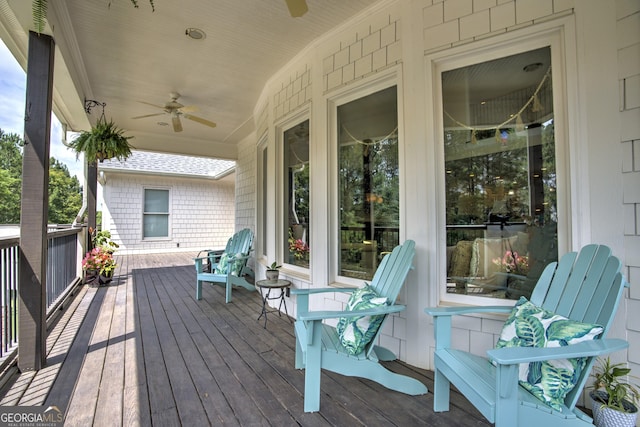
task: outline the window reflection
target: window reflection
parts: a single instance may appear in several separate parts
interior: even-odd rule
[[[339,200],[339,275],[361,279],[371,279],[382,257],[399,243],[399,204],[397,90],[395,86],[337,107],[339,137],[338,163],[339,183],[338,194]]]
[[[442,73],[447,235],[447,292],[511,299],[528,296],[546,264],[557,259],[557,217],[555,144],[550,49],[546,47],[528,52],[449,71]]]
[[[285,215],[287,235],[285,241],[284,253],[287,254],[286,261],[291,264],[307,268],[309,267],[310,247],[309,208],[309,119],[283,132],[284,134],[285,193],[287,197],[286,216]]]

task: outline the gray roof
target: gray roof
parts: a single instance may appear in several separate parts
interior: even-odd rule
[[[234,171],[235,167],[235,161],[162,153],[139,151],[133,151],[131,156],[123,161],[112,159],[106,160],[98,165],[99,170],[103,171],[159,174],[166,175],[173,175],[214,178],[220,178]]]

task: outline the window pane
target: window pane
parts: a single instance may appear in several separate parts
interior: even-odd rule
[[[146,214],[145,213],[143,221],[143,230],[145,238],[154,237],[168,237],[168,215]]]
[[[163,190],[145,189],[145,198],[144,211],[148,213],[155,212],[168,213],[169,209],[169,194],[168,190]]]
[[[291,264],[309,268],[309,244],[310,240],[309,225],[309,121],[307,120],[302,123],[284,132],[284,182],[287,199],[285,209],[286,233],[284,253],[289,257],[284,260]]]
[[[143,234],[143,238],[158,237],[168,237],[169,233],[169,190],[145,189],[144,194]]]
[[[339,246],[339,275],[362,279],[371,279],[381,258],[399,243],[399,189],[397,95],[396,87],[392,87],[337,107],[337,114],[339,136],[338,140],[339,206],[340,233]]]
[[[442,76],[446,198],[447,246],[447,292],[499,298],[517,299],[523,295],[528,297],[543,269],[549,262],[557,260],[557,221],[555,143],[550,49],[549,47],[445,72]]]
[[[266,146],[262,149],[261,164],[261,175],[259,175],[262,180],[261,185],[262,197],[261,201],[262,225],[262,254],[265,258],[267,257],[268,237],[267,218],[268,206],[267,202],[268,198],[268,176],[267,172],[268,158],[268,152]]]

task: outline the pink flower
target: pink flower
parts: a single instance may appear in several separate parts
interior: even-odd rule
[[[502,258],[496,258],[492,260],[494,264],[501,268],[501,270],[507,273],[526,274],[529,268],[527,256],[521,256],[516,252],[511,250],[507,250]]]

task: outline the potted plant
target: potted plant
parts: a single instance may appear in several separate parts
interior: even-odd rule
[[[105,230],[98,231],[94,230],[91,232],[93,247],[102,247],[105,251],[113,253],[120,246],[111,239],[111,235],[109,231]]]
[[[628,376],[631,370],[622,363],[612,364],[608,356],[606,359],[599,359],[599,364],[595,367],[593,372],[594,380],[590,394],[592,402],[594,424],[599,427],[614,426],[625,426],[634,427],[636,423],[640,393],[634,385],[623,380]]]
[[[112,279],[114,271],[117,265],[113,256],[114,252],[120,246],[112,240],[110,232],[106,230],[99,231],[89,228],[93,249],[86,254],[82,262],[83,269],[85,273],[85,283],[95,283],[96,281],[100,284],[108,284]]]
[[[106,284],[110,282],[113,276],[114,271],[117,265],[113,257],[113,253],[107,250],[102,246],[97,246],[87,253],[82,261],[82,266],[85,273],[85,283],[94,283],[97,279],[100,284]]]
[[[265,274],[268,281],[269,280],[278,280],[279,276],[279,270],[281,267],[281,265],[279,265],[275,262],[274,262],[268,266]]]
[[[111,121],[107,121],[103,118],[100,118],[94,127],[89,131],[82,131],[68,146],[75,151],[78,158],[81,152],[85,154],[85,161],[91,164],[97,161],[101,161],[114,157],[122,161],[131,155],[131,147],[128,141],[132,137],[123,135],[124,131],[120,129]]]

